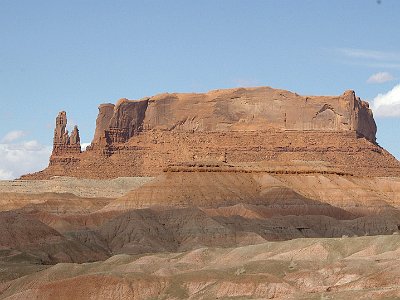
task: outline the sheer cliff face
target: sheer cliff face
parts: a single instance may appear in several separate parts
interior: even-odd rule
[[[103,139],[105,144],[105,130],[109,129],[109,124],[114,112],[114,109],[115,105],[113,104],[102,104],[98,107],[99,111],[96,121],[96,127],[94,136],[93,141],[96,141],[96,144],[100,144]]]
[[[99,106],[99,113],[96,122],[96,126],[95,135],[91,146],[102,146],[106,144],[121,143],[127,142],[131,137],[143,130],[143,122],[148,104],[148,100],[136,101],[130,101],[126,99],[120,99],[116,105],[110,104],[103,104]]]
[[[142,131],[154,129],[172,131],[205,132],[210,131],[253,131],[269,129],[303,131],[307,130],[328,131],[354,131],[375,143],[376,126],[371,111],[366,102],[360,100],[353,91],[347,91],[343,95],[335,97],[305,97],[286,91],[264,87],[259,88],[219,90],[209,92],[205,94],[163,94],[139,101],[130,101],[122,98],[115,107],[111,105],[100,105],[95,136],[92,144],[100,144],[103,137],[108,144],[125,142],[133,136]]]
[[[355,93],[351,91],[347,93],[347,97],[350,98],[350,103],[352,103],[352,121],[353,127],[351,128],[361,135],[366,137],[369,140],[375,142],[376,140],[376,135],[377,129],[376,124],[374,120],[372,112],[369,108],[369,104],[367,102],[363,101],[358,97],[355,97]]]
[[[267,129],[271,128],[281,130],[302,130],[340,131],[357,130],[363,122],[374,123],[371,113],[367,107],[360,104],[360,100],[355,97],[354,92],[350,91],[338,97],[305,97],[286,91],[263,87],[262,88],[222,90],[212,91],[206,94],[165,94],[150,98],[149,105],[144,122],[144,128],[151,129],[209,131],[250,131]],[[370,132],[364,128],[360,133],[375,142],[375,129],[371,128]],[[368,120],[359,120],[359,115],[368,116]]]

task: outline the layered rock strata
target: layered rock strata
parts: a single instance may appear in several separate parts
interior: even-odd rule
[[[396,257],[399,252],[400,236],[378,236],[369,237],[326,239],[302,239],[284,242],[263,244],[226,249],[205,247],[187,252],[155,254],[148,254],[140,256],[117,255],[103,262],[80,264],[58,264],[41,271],[32,271],[26,276],[6,283],[0,286],[0,293],[3,299],[36,299],[51,300],[55,298],[63,300],[76,299],[237,299],[398,299],[400,295],[400,288],[398,283],[400,262]]]
[[[76,125],[70,135],[67,129],[66,131],[67,121],[67,116],[65,111],[61,111],[58,115],[56,119],[56,124],[54,132],[53,146],[53,150],[52,154],[55,156],[60,156],[66,154],[81,154],[81,149],[79,131]]]
[[[67,116],[65,111],[61,111],[58,115],[56,119],[53,142],[53,150],[50,159],[49,167],[52,167],[59,170],[58,172],[62,172],[63,168],[60,166],[74,165],[80,161],[79,156],[81,153],[80,137],[78,127],[74,126],[73,130],[70,135],[67,129],[66,131],[67,121]]]
[[[100,104],[93,142],[83,154],[78,151],[66,162],[64,153],[55,148],[48,168],[41,172],[25,176],[26,179],[43,179],[56,175],[64,175],[88,178],[111,178],[123,176],[154,176],[161,173],[168,165],[184,162],[223,162],[235,165],[245,162],[268,162],[284,166],[293,161],[312,161],[318,164],[330,164],[343,173],[364,176],[400,176],[400,163],[385,150],[376,144],[376,125],[367,102],[363,101],[350,90],[339,96],[301,96],[291,92],[264,87],[259,88],[243,88],[211,91],[204,94],[162,94],[134,101],[125,99],[119,100],[116,105],[110,104]],[[315,172],[319,173],[320,167],[316,166]]]
[[[376,126],[367,102],[362,101],[353,91],[346,91],[343,95],[336,97],[303,97],[287,91],[273,89],[268,87],[232,89],[211,91],[205,94],[163,94],[135,101],[120,99],[115,106],[111,104],[100,104],[93,145],[101,145],[104,138],[109,144],[125,142],[142,131],[157,130],[192,132],[210,132],[249,131],[271,129],[305,131],[354,131],[375,143]]]

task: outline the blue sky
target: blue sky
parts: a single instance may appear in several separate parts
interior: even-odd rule
[[[400,159],[400,88],[395,88],[400,82],[400,1],[394,0],[345,0],[330,1],[326,0],[304,1],[298,0],[254,1],[250,0],[168,1],[103,1],[97,0],[39,1],[0,0],[0,158],[0,178],[10,178],[28,170],[32,171],[46,165],[49,148],[52,142],[54,119],[59,110],[67,110],[70,125],[78,124],[83,142],[89,142],[93,136],[98,103],[115,102],[120,98],[136,99],[164,92],[203,92],[211,89],[263,85],[286,89],[305,95],[338,95],[351,88],[363,99],[369,101],[375,112],[378,126],[378,142]],[[375,106],[373,101],[379,94],[383,95]]]

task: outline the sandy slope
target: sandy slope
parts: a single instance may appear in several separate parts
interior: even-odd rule
[[[103,262],[84,264],[58,264],[47,269],[0,285],[0,299],[7,299],[62,299],[224,299],[266,299],[270,298],[283,299],[371,299],[400,297],[399,270],[400,236],[375,236],[371,237],[329,239],[297,239],[284,242],[270,242],[257,245],[233,248],[203,248],[181,253],[169,253],[140,256],[119,255],[114,256]]]
[[[340,176],[332,174],[273,175],[261,172],[166,172],[157,178],[136,184],[120,198],[109,197],[124,192],[114,182],[98,191],[107,198],[94,197],[93,191],[98,185],[81,185],[79,195],[93,195],[85,198],[71,193],[11,191],[4,185],[0,192],[0,299],[216,299],[264,299],[268,298],[297,299],[316,299],[331,297],[336,299],[394,297],[399,297],[398,266],[400,218],[399,205],[400,183],[398,178]]]
[[[327,209],[328,205],[345,210],[356,215],[365,215],[400,207],[400,178],[388,177],[363,177],[316,174],[290,175],[276,175],[260,172],[251,173],[233,172],[167,172],[136,188],[104,207],[102,211],[125,210],[157,206],[164,206],[185,207],[189,206],[212,207],[228,206],[240,203],[250,204],[265,205],[277,208],[292,208],[292,214],[305,214],[301,211],[293,211],[294,205],[301,203],[303,208],[306,201],[308,209],[318,211],[322,209]]]
[[[57,193],[72,193],[79,197],[96,198],[113,198],[121,196],[130,190],[135,188],[151,180],[151,177],[122,177],[108,180],[90,179],[79,179],[71,177],[65,177],[55,176],[48,180],[20,180],[0,181],[0,191],[11,193],[26,194]]]

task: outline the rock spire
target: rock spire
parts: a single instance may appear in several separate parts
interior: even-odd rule
[[[56,118],[56,124],[54,132],[53,147],[53,151],[52,156],[61,156],[67,154],[76,154],[81,153],[80,139],[78,127],[75,126],[71,134],[66,130],[67,122],[67,116],[65,111],[61,111]]]

